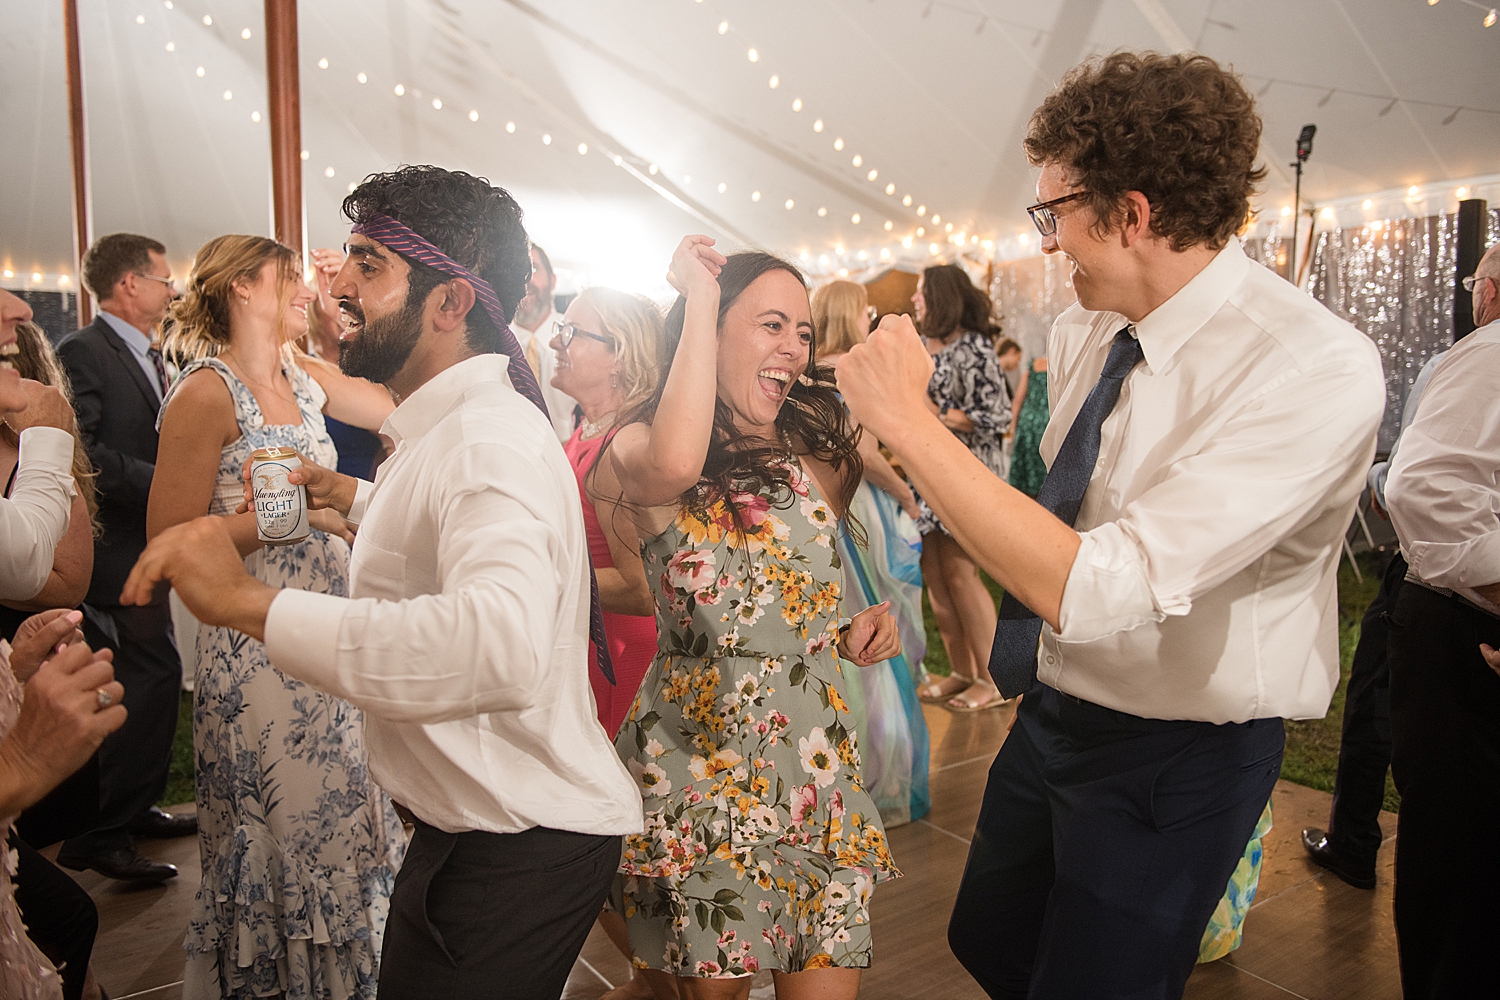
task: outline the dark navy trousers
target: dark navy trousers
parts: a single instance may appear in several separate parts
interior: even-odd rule
[[[1197,958],[1201,937],[1271,795],[1280,767],[1285,734],[1279,717],[1227,725],[1146,719],[1094,705],[1040,684],[1023,698],[1016,724],[993,764],[949,930],[950,947],[990,997],[1044,1000],[1154,1000],[1180,997]]]

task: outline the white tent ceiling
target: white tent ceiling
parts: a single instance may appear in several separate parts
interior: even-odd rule
[[[1419,184],[1437,199],[1459,179],[1500,173],[1500,27],[1482,28],[1485,10],[1463,0],[989,0],[302,0],[300,26],[306,214],[311,245],[339,245],[347,231],[337,208],[351,181],[402,162],[429,162],[483,174],[517,194],[533,236],[575,280],[655,290],[672,245],[684,231],[708,231],[732,245],[749,242],[811,257],[902,252],[900,238],[939,223],[1009,246],[1026,229],[1033,178],[1019,147],[1028,115],[1061,73],[1087,56],[1120,48],[1197,49],[1235,67],[1258,96],[1266,127],[1262,152],[1271,170],[1260,204],[1273,213],[1292,198],[1287,163],[1302,124],[1320,126],[1302,194],[1315,202]],[[163,239],[179,272],[198,245],[221,231],[269,231],[269,150],[262,7],[256,0],[79,0],[96,234],[131,229]],[[59,0],[13,0],[0,7],[0,177],[0,261],[21,279],[71,273],[70,184],[61,10]]]

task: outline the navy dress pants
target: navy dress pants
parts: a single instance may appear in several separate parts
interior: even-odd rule
[[[1285,734],[1279,717],[1227,725],[1146,719],[1105,708],[1039,685],[1024,697],[1016,724],[993,764],[949,931],[949,946],[990,997],[1083,1000],[1179,998],[1196,961],[1202,935],[1278,779]]]

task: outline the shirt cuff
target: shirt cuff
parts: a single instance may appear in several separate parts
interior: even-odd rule
[[[1409,547],[1409,562],[1412,569],[1421,580],[1432,585],[1457,590],[1474,590],[1500,581],[1500,531],[1495,531],[1456,543],[1446,543],[1413,541]]]
[[[56,428],[39,426],[25,429],[19,438],[17,470],[45,469],[56,473],[66,478],[69,484],[69,497],[76,493],[72,485],[72,464],[75,440],[70,432]]]
[[[292,589],[283,589],[274,599],[267,614],[265,626],[265,647],[269,658],[278,669],[295,678],[324,689],[336,672],[336,652],[343,615],[349,603],[347,598]]]
[[[344,515],[345,520],[355,525],[361,524],[369,499],[374,487],[374,483],[358,478],[356,492],[348,513]]]
[[[1146,576],[1144,560],[1137,545],[1112,521],[1081,534],[1081,544],[1070,569],[1060,607],[1057,639],[1064,642],[1088,642],[1133,629],[1148,622],[1159,622],[1170,614],[1186,614],[1191,605],[1187,602],[1178,602],[1182,607],[1159,608]]]

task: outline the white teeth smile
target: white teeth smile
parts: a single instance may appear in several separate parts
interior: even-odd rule
[[[758,376],[773,379],[785,383],[790,381],[791,375],[789,371],[774,369],[768,369],[758,372]]]
[[[12,341],[4,345],[0,345],[0,357],[13,356],[20,354],[20,349],[18,341]]]

